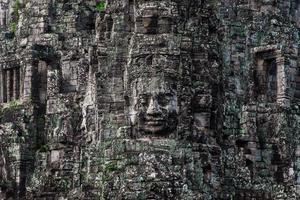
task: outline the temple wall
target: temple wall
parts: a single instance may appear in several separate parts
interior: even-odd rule
[[[299,0],[244,0],[240,1],[230,0],[213,1],[189,0],[109,0],[104,1],[60,0],[0,0],[0,199],[185,199],[244,200],[248,199],[285,200],[299,199],[300,190],[299,109],[300,96],[299,43]]]

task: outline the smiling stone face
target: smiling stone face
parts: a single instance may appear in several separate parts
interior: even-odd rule
[[[139,78],[131,84],[132,88],[132,99],[130,109],[130,115],[131,123],[138,129],[136,130],[142,131],[147,134],[158,134],[165,135],[171,132],[176,129],[177,123],[178,106],[177,99],[177,89],[176,82],[171,80],[167,80],[162,77],[153,77],[149,78]]]

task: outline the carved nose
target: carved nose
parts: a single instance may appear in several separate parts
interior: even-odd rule
[[[153,115],[157,114],[161,112],[160,108],[156,100],[152,98],[151,99],[149,103],[149,105],[147,109],[147,114],[152,115]]]

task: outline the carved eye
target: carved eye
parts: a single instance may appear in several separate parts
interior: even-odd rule
[[[164,106],[168,105],[171,100],[171,94],[161,94],[157,96],[157,101],[159,105]]]
[[[145,95],[141,95],[138,100],[137,105],[138,108],[144,108],[148,106],[149,100],[148,101],[149,98]]]
[[[142,106],[146,106],[147,104],[147,99],[143,98],[141,100],[140,98],[139,104]]]
[[[156,15],[152,16],[149,16],[144,18],[143,21],[143,25],[145,29],[145,33],[150,34],[155,34],[157,33],[158,25],[158,16],[154,16]]]

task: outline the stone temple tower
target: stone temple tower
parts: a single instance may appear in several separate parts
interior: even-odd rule
[[[299,52],[300,0],[46,0],[0,0],[0,200],[155,200],[299,200],[300,190],[300,60]]]

